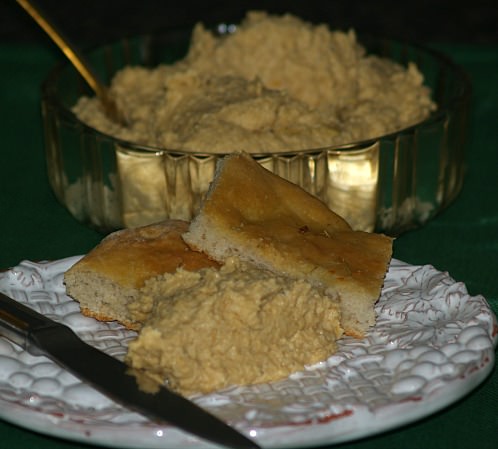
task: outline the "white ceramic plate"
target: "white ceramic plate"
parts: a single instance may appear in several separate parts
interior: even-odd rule
[[[456,401],[479,385],[492,370],[498,328],[492,311],[483,296],[470,296],[464,286],[430,266],[412,266],[393,259],[377,308],[377,323],[364,340],[342,339],[338,352],[326,361],[295,374],[281,382],[248,387],[236,387],[191,399],[222,418],[265,447],[302,447],[343,442],[382,432],[424,417]],[[32,356],[0,336],[0,418],[39,432],[86,443],[123,448],[184,448],[213,446],[170,426],[158,426],[124,409],[90,388],[46,358]],[[65,295],[62,273],[79,259],[74,257],[46,263],[22,262],[19,266],[0,274],[0,290],[46,315],[70,326],[86,341],[119,358],[125,355],[127,343],[135,334],[114,323],[101,323],[80,314],[78,304]]]

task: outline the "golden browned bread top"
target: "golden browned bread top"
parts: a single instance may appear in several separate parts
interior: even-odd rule
[[[154,276],[168,272],[174,272],[178,267],[182,267],[189,271],[194,271],[205,267],[220,266],[217,262],[210,259],[203,253],[191,250],[181,238],[181,234],[188,229],[188,223],[180,220],[169,220],[159,223],[137,228],[125,229],[113,233],[108,236],[82,259],[68,271],[79,271],[92,270],[112,280],[123,287],[141,288],[146,280]]]
[[[322,202],[299,187],[270,172],[245,153],[229,155],[222,161],[199,214],[192,222],[189,232],[183,238],[192,246],[207,252],[216,259],[221,260],[227,254],[225,245],[235,248],[241,257],[291,275],[308,275],[349,293],[356,292],[369,295],[373,300],[378,298],[391,254],[393,240],[385,235],[353,231],[346,221],[333,212]]]

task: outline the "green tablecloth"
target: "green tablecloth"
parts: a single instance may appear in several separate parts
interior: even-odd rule
[[[52,260],[85,253],[101,240],[101,235],[76,222],[55,199],[48,185],[45,169],[39,102],[39,86],[59,54],[44,46],[4,44],[0,48],[0,127],[1,133],[0,194],[0,269],[10,267],[22,260]],[[498,98],[498,47],[440,45],[439,47],[467,69],[474,87],[474,110],[467,158],[468,170],[463,190],[453,205],[425,227],[401,236],[395,243],[394,257],[413,264],[431,264],[466,284],[471,294],[483,294],[497,313],[498,309]],[[423,420],[384,434],[340,446],[355,448],[485,448],[498,447],[498,374],[496,370],[485,382],[464,399],[444,410]],[[0,449],[55,449],[84,448],[88,446],[33,433],[16,426],[0,421]]]

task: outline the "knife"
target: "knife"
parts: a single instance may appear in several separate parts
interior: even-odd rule
[[[126,364],[84,342],[67,326],[52,320],[0,292],[0,334],[17,344],[33,355],[45,355],[79,378],[116,402],[156,422],[166,422],[203,439],[235,449],[260,449],[256,443],[208,412],[182,396],[161,386],[156,393],[148,393],[140,389],[135,378]]]

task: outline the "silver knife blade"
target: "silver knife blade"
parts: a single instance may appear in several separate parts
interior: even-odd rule
[[[31,353],[37,355],[45,355],[79,378],[116,402],[156,422],[166,422],[208,441],[237,449],[260,449],[256,443],[216,417],[182,396],[162,387],[155,393],[148,393],[140,389],[134,376],[130,374],[129,367],[124,363],[84,342],[67,326],[50,319],[0,292],[0,334],[12,341]]]

